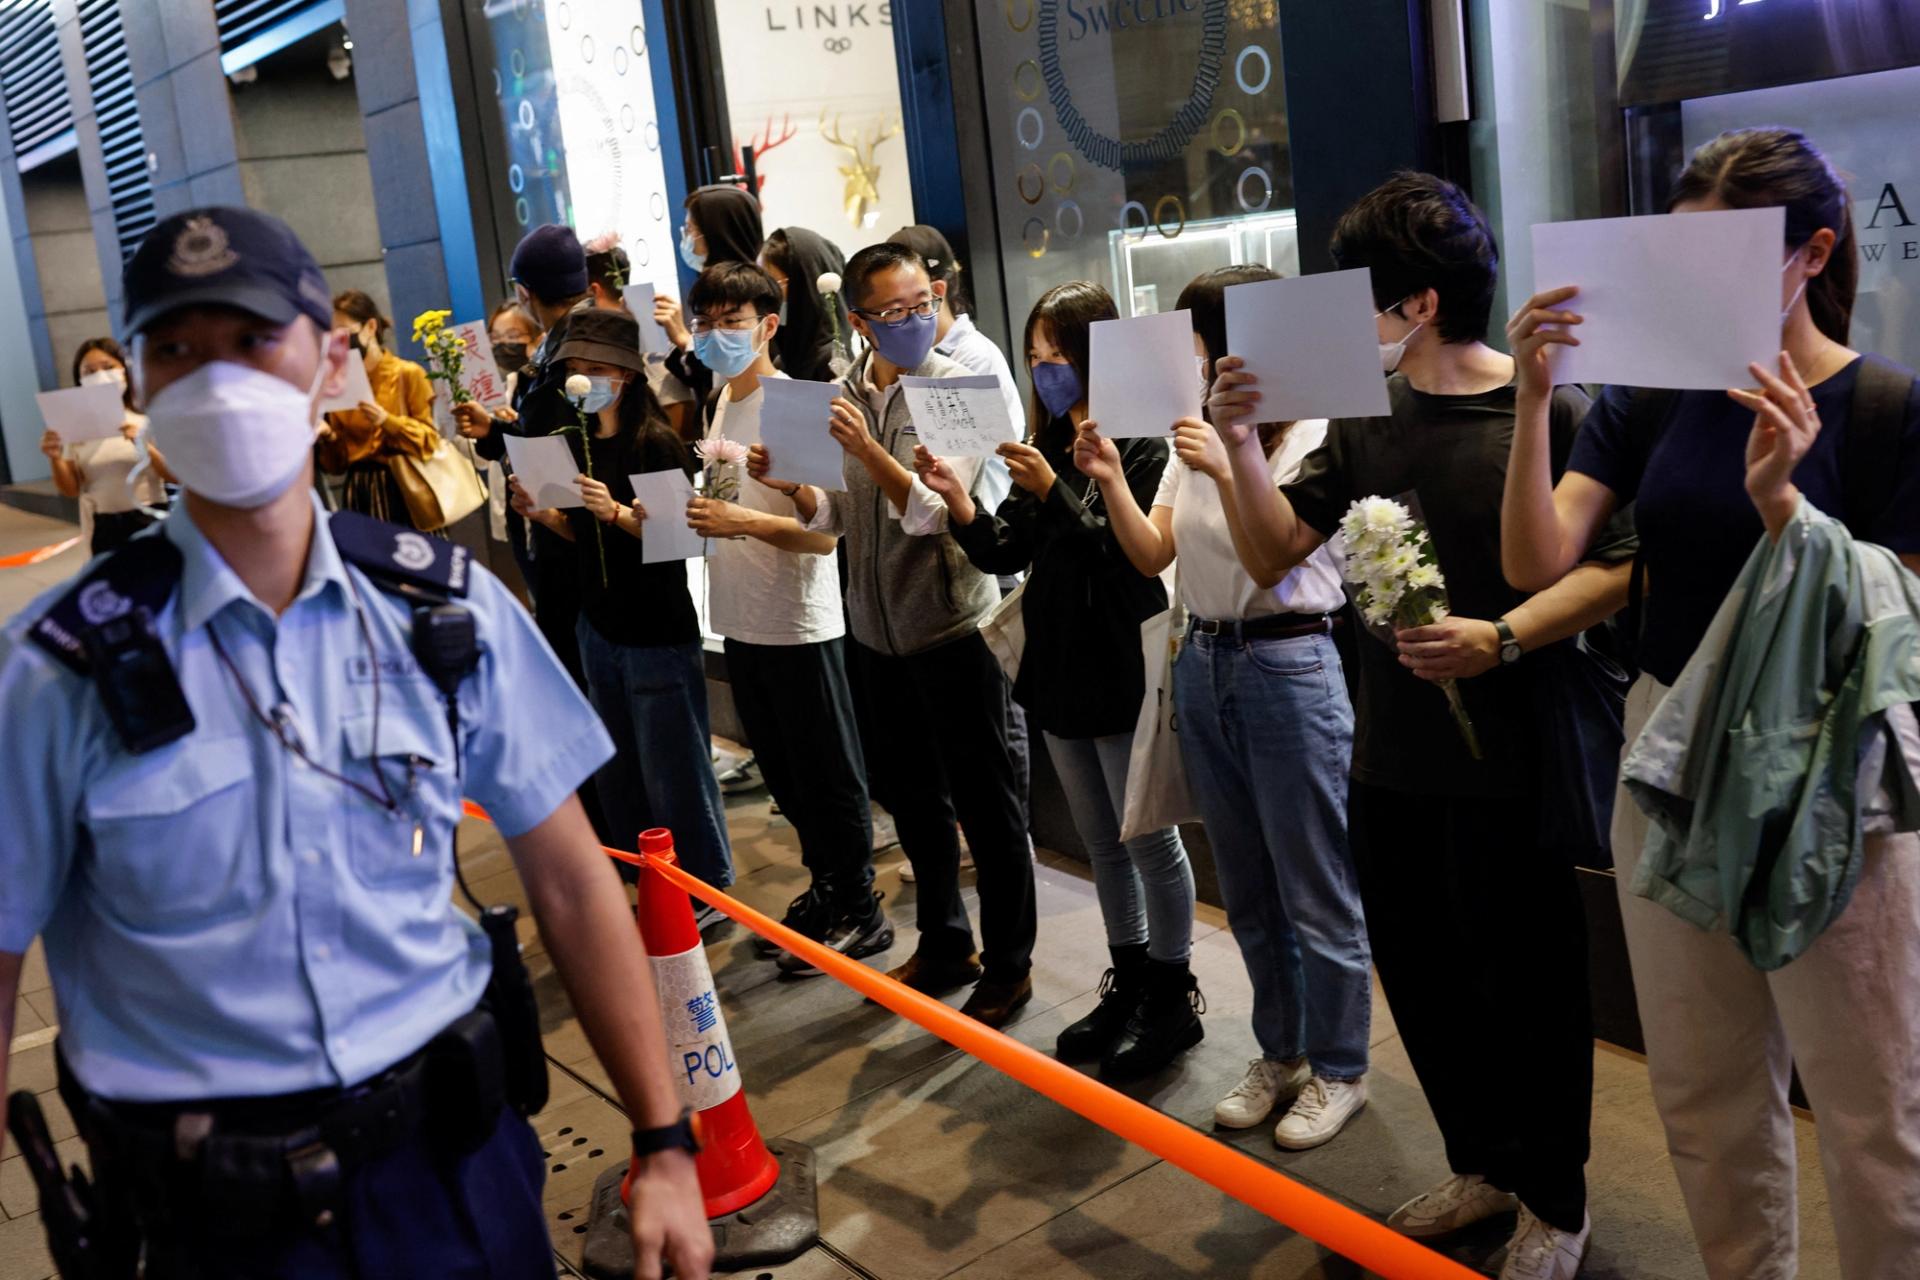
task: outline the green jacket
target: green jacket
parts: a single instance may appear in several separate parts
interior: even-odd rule
[[[1920,794],[1910,761],[1888,731],[1888,710],[1920,700],[1920,582],[1889,550],[1853,540],[1844,526],[1804,501],[1776,545],[1762,539],[1698,649],[1627,755],[1622,780],[1651,821],[1647,847],[1630,888],[1703,929],[1725,929],[1760,970],[1778,969],[1803,953],[1845,908],[1860,871],[1869,804],[1884,791],[1892,802],[1892,830],[1920,830]]]

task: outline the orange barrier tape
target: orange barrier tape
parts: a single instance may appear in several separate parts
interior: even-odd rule
[[[605,848],[610,857],[652,870],[756,933],[803,958],[832,977],[974,1057],[1098,1125],[1146,1149],[1259,1212],[1389,1280],[1482,1280],[1478,1273],[1289,1178],[1277,1170],[1018,1041],[795,932],[677,868],[631,853]],[[482,808],[468,800],[467,815],[490,821]]]
[[[75,546],[81,540],[76,536],[64,541],[34,550],[0,558],[0,569],[29,566],[52,558]]]

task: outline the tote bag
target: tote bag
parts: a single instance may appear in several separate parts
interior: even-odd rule
[[[979,632],[1003,670],[1010,685],[1017,678],[1026,643],[1022,598],[1032,575],[1028,575],[981,620],[978,627]]]
[[[389,466],[405,499],[409,517],[417,529],[427,531],[443,529],[477,510],[487,500],[487,492],[469,456],[443,437],[431,456],[423,459],[405,455],[390,457]]]
[[[1146,688],[1129,760],[1120,834],[1122,841],[1199,818],[1186,781],[1173,698],[1173,665],[1185,640],[1185,611],[1179,603],[1176,582],[1168,578],[1169,607],[1140,624]]]

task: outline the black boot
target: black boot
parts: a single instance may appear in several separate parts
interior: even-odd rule
[[[1120,1038],[1144,993],[1148,961],[1146,944],[1110,947],[1113,966],[1106,971],[1099,988],[1099,1003],[1091,1012],[1062,1031],[1056,1040],[1056,1056],[1061,1062],[1099,1062]]]
[[[1184,1051],[1199,1043],[1204,1033],[1198,1016],[1206,1005],[1188,965],[1148,961],[1145,994],[1122,1035],[1102,1060],[1102,1078],[1115,1081],[1135,1080],[1158,1072]]]

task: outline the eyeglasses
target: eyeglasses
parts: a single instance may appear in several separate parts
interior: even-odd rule
[[[910,307],[893,307],[877,312],[861,308],[849,308],[852,312],[889,327],[895,327],[907,322],[909,318],[929,318],[939,310],[941,299],[930,297]]]
[[[702,317],[695,317],[688,326],[690,330],[695,336],[717,331],[744,331],[757,327],[763,317],[756,315],[713,320]]]

